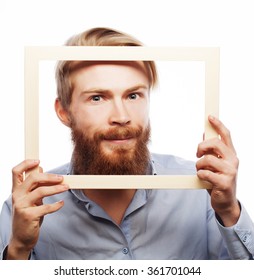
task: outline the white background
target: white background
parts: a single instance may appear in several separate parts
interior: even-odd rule
[[[254,71],[254,42],[253,37],[254,15],[253,1],[235,1],[217,0],[209,1],[203,0],[197,1],[185,0],[127,1],[112,0],[102,1],[74,0],[70,1],[58,0],[45,1],[11,0],[6,1],[0,0],[0,79],[1,97],[0,118],[1,122],[0,163],[0,205],[11,191],[11,168],[24,159],[23,78],[23,52],[26,45],[45,46],[63,45],[66,39],[74,34],[93,27],[101,26],[112,27],[126,32],[135,36],[149,46],[217,46],[221,48],[221,70],[220,115],[221,120],[230,128],[240,162],[238,181],[238,196],[247,208],[250,215],[254,218],[253,190],[254,184],[252,179],[253,169],[252,165],[254,153],[253,115]],[[188,132],[179,138],[176,144],[185,146],[194,136]],[[175,123],[178,119],[192,121],[192,117],[178,111]],[[170,122],[167,128],[165,121],[159,129],[171,131]],[[51,139],[53,131],[48,128],[46,138]],[[195,135],[198,139],[202,140],[202,135]],[[55,152],[49,149],[48,154]]]

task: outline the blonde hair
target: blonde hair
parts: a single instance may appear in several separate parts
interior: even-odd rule
[[[113,29],[105,28],[93,28],[72,37],[66,42],[66,46],[142,46],[143,44],[139,41],[133,37],[127,34],[118,31]],[[70,76],[73,70],[73,61],[60,61],[57,63],[56,72],[57,96],[62,105],[64,109],[68,110],[70,104],[72,99],[72,91],[73,89],[70,80]],[[156,67],[154,61],[143,61],[150,83],[150,87],[154,87],[157,82],[157,74]]]

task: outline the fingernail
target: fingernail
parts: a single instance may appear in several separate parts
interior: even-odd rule
[[[62,180],[63,178],[63,176],[59,175],[55,175],[57,180]]]
[[[55,202],[55,204],[63,204],[65,202],[62,200],[58,200],[60,201]]]

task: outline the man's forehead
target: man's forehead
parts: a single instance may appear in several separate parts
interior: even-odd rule
[[[132,67],[142,72],[146,75],[147,75],[147,71],[145,65],[143,61],[114,61],[110,60],[112,61],[71,61],[70,64],[70,73],[72,73],[80,70],[87,67],[96,66],[114,65],[119,66],[123,66]]]

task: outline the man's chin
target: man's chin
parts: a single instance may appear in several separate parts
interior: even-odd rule
[[[132,161],[134,158],[134,148],[122,147],[112,147],[114,148],[109,148],[101,150],[102,152],[101,151],[102,158],[111,163],[116,164],[118,163],[120,165],[123,161],[127,160]]]

